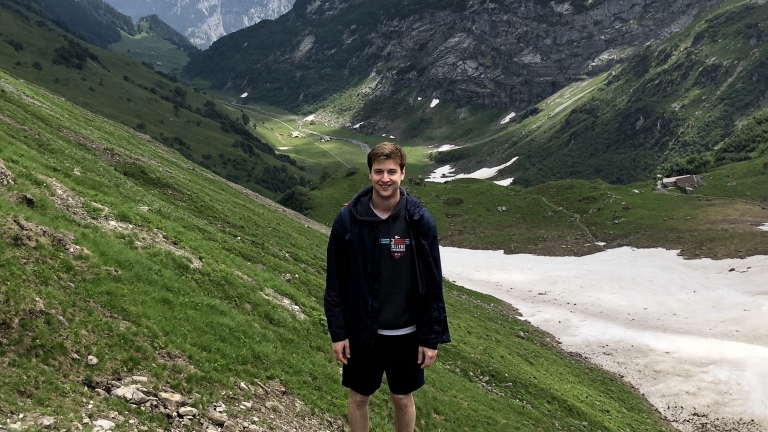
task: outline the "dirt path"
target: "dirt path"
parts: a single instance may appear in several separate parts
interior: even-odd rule
[[[587,227],[580,222],[580,215],[575,213],[570,213],[564,210],[564,208],[556,206],[550,202],[542,196],[540,197],[545,203],[551,207],[556,211],[562,211],[573,216],[576,222],[585,232],[589,237],[592,243],[603,247],[603,244],[602,244],[596,240]]]

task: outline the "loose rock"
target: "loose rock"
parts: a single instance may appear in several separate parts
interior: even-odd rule
[[[209,409],[205,416],[214,424],[218,426],[223,426],[227,422],[228,418],[225,414],[217,412],[211,409]]]
[[[99,360],[99,359],[94,356],[88,356],[87,359],[87,363],[90,365],[94,365],[98,364]]]
[[[185,401],[184,397],[181,395],[173,393],[167,393],[161,392],[157,394],[158,398],[164,405],[173,410],[176,410],[183,405],[184,405]]]
[[[198,410],[192,407],[187,406],[179,409],[178,412],[179,415],[185,417],[195,417],[199,414]]]
[[[104,431],[108,431],[113,429],[116,425],[112,422],[108,420],[102,419],[100,419],[94,422],[93,421],[93,425],[96,429]]]

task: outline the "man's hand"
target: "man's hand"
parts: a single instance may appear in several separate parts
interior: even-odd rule
[[[435,350],[423,347],[419,347],[418,362],[421,365],[421,369],[425,369],[430,366],[435,362],[437,354],[437,350]]]
[[[334,343],[332,343],[332,347],[335,355],[335,358],[341,362],[346,365],[348,360],[351,356],[350,348],[348,338],[346,340]]]

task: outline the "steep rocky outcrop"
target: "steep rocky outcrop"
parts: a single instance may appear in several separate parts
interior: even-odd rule
[[[136,19],[145,15],[155,14],[189,39],[190,42],[203,49],[219,38],[265,19],[274,19],[291,9],[294,0],[206,0],[202,1],[182,0],[107,0],[112,6]]]
[[[604,69],[622,55],[622,49],[665,37],[689,24],[701,9],[719,1],[711,0],[610,0],[583,2],[528,0],[511,2],[454,0],[433,0],[414,2],[399,0],[366,1],[358,0],[298,0],[293,10],[274,22],[265,22],[221,39],[206,52],[188,65],[187,72],[212,80],[216,85],[249,92],[257,98],[289,108],[320,102],[332,94],[370,80],[369,98],[407,88],[416,88],[419,96],[438,98],[486,108],[495,107],[523,108],[542,100],[580,75]]]

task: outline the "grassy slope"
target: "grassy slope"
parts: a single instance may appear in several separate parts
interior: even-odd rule
[[[195,163],[200,163],[206,154],[214,156],[206,162],[214,171],[251,189],[271,197],[277,196],[276,191],[268,191],[256,182],[265,165],[286,166],[290,175],[302,176],[304,173],[265,154],[258,158],[248,157],[241,149],[231,146],[239,137],[232,133],[224,133],[218,123],[186,110],[174,111],[173,104],[159,98],[163,95],[171,97],[174,88],[181,85],[169,81],[126,57],[83,44],[97,55],[106,68],[89,61],[82,71],[52,64],[55,49],[66,44],[61,35],[63,31],[48,22],[44,28],[35,23],[39,18],[26,11],[19,11],[17,6],[5,0],[0,0],[0,38],[4,40],[13,39],[21,43],[24,49],[18,53],[6,42],[0,43],[0,67],[23,79],[43,86],[75,103],[110,119],[135,128],[140,122],[145,126],[142,131],[154,137],[180,137],[188,144],[189,148],[175,147]],[[186,88],[186,102],[193,107],[200,107],[212,98]],[[227,108],[220,104],[219,108],[236,120],[240,115],[239,111]],[[217,156],[220,152],[230,160],[239,160],[241,163],[224,162]],[[157,95],[143,89],[139,85],[157,90]],[[32,67],[37,61],[43,70]],[[124,80],[124,76],[130,77],[133,83]],[[250,130],[255,131],[252,124]]]
[[[219,399],[239,381],[279,379],[309,406],[342,417],[345,402],[337,367],[330,355],[321,306],[325,236],[249,200],[220,181],[214,181],[170,149],[139,138],[120,127],[0,71],[0,157],[15,183],[0,187],[0,265],[0,363],[0,414],[41,413],[56,415],[62,423],[79,422],[81,410],[92,418],[114,410],[162,428],[163,420],[110,398],[93,400],[94,407],[85,411],[85,402],[95,398],[79,383],[85,380],[122,377],[140,372],[184,394],[199,393],[195,406],[203,409]],[[421,430],[596,430],[609,431],[668,430],[655,413],[636,395],[610,375],[557,352],[549,336],[512,317],[499,301],[449,285],[446,294],[455,342],[441,349],[440,364],[429,372],[430,385],[417,396]],[[56,205],[54,181],[51,177],[85,200],[84,213],[67,213]],[[309,319],[302,321],[262,297],[268,288],[298,304]],[[135,244],[154,230],[189,256],[180,256],[156,246]],[[72,234],[73,243],[89,252],[70,254],[40,229]],[[384,397],[376,397],[373,412],[374,430],[386,430],[390,415]],[[132,224],[134,232],[110,232],[91,222],[111,220]],[[15,221],[27,221],[41,228],[34,234],[22,232]],[[102,361],[92,367],[70,356],[96,355]],[[31,209],[15,201],[18,194],[28,194],[36,200]],[[161,360],[170,356],[190,362],[194,369]],[[296,275],[289,284],[280,275],[287,273]],[[192,257],[202,262],[202,268],[191,267]],[[87,146],[73,141],[62,133],[75,136]],[[519,331],[528,335],[525,340],[514,337]]]
[[[663,247],[673,249],[684,249],[683,254],[689,257],[704,256],[718,258],[768,254],[768,236],[755,228],[768,221],[768,154],[758,159],[726,165],[704,175],[707,185],[692,195],[684,195],[676,191],[666,194],[652,192],[654,184],[649,182],[623,186],[610,185],[600,181],[569,180],[550,183],[532,188],[502,187],[485,180],[460,180],[442,184],[428,183],[424,186],[406,185],[410,192],[421,199],[436,218],[443,244],[480,249],[502,249],[510,253],[533,253],[543,255],[580,255],[597,252],[604,249],[595,242],[605,242],[607,248],[628,245],[639,247]],[[341,205],[369,181],[363,172],[355,176],[330,180],[312,193],[315,206],[311,217],[324,223],[331,223]]]

